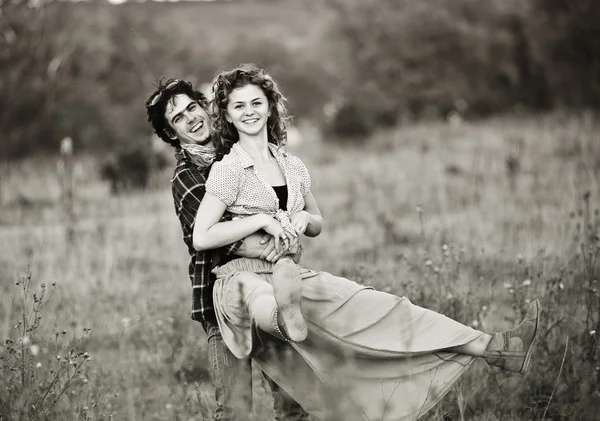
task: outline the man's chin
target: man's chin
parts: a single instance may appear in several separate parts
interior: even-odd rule
[[[198,145],[205,146],[207,146],[212,143],[212,139],[210,135],[211,134],[206,134],[205,136],[194,139],[194,143]]]

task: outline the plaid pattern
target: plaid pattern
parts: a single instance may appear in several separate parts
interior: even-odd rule
[[[230,260],[241,244],[243,240],[216,250],[202,251],[196,251],[193,246],[193,229],[197,211],[205,192],[205,184],[209,172],[209,168],[203,170],[193,164],[189,156],[181,148],[177,148],[175,155],[177,164],[171,181],[175,210],[181,224],[183,235],[183,239],[188,249],[191,258],[188,270],[192,286],[192,319],[200,322],[206,332],[208,322],[216,323],[212,294],[215,278],[211,271],[216,265],[225,263]],[[221,220],[231,220],[231,214],[226,213]]]

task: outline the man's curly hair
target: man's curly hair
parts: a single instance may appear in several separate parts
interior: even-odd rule
[[[258,86],[262,89],[268,101],[270,114],[267,123],[268,142],[281,146],[287,144],[287,129],[290,119],[286,105],[286,99],[282,94],[277,83],[265,70],[258,67],[254,64],[241,64],[229,70],[222,71],[214,78],[212,88],[214,96],[212,104],[212,124],[214,136],[214,142],[217,152],[217,160],[229,152],[233,144],[239,140],[239,134],[233,124],[228,122],[226,117],[229,96],[233,90],[251,84]]]
[[[160,139],[174,147],[177,147],[181,144],[177,138],[172,138],[175,134],[171,126],[165,117],[165,113],[167,105],[176,95],[183,94],[198,102],[201,107],[208,111],[208,103],[207,99],[203,93],[193,88],[191,82],[170,78],[166,79],[162,78],[158,83],[155,90],[148,98],[145,103],[148,121]]]

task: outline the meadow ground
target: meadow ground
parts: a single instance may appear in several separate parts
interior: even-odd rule
[[[304,266],[327,271],[408,297],[417,304],[435,309],[464,323],[488,330],[502,329],[520,320],[529,300],[539,296],[543,309],[543,324],[532,370],[523,377],[500,373],[478,361],[451,393],[422,419],[533,420],[592,420],[600,402],[600,300],[597,287],[600,178],[599,123],[590,115],[499,118],[476,123],[452,124],[441,122],[407,124],[398,129],[377,134],[362,145],[328,142],[307,126],[303,142],[289,147],[304,160],[313,176],[313,191],[325,218],[324,232],[317,239],[305,240]],[[214,408],[213,392],[207,372],[206,338],[199,325],[189,319],[190,288],[187,276],[187,258],[169,191],[170,170],[156,175],[150,190],[113,196],[97,176],[93,158],[82,158],[78,164],[76,191],[76,223],[72,243],[66,240],[55,159],[27,161],[3,169],[0,220],[0,352],[3,371],[0,395],[5,410],[0,409],[0,420],[18,419],[17,411],[48,404],[53,391],[68,390],[49,413],[52,420],[185,420],[196,414],[208,416]],[[43,297],[39,327],[19,336],[22,309],[18,297],[31,271],[29,313],[39,304],[41,291],[54,292],[50,301]],[[254,386],[255,407],[248,419],[263,420],[272,418],[272,403],[258,374]]]

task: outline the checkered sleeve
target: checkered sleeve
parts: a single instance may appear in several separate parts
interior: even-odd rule
[[[205,193],[206,177],[202,171],[190,168],[186,168],[176,174],[172,181],[172,185],[176,209],[183,227],[189,238],[184,238],[190,249],[190,253],[195,253],[190,264],[190,277],[192,285],[192,319],[201,322],[204,327],[207,321],[215,322],[214,306],[212,296],[214,281],[214,276],[211,272],[213,259],[216,253],[223,254],[227,256],[235,253],[241,244],[243,240],[216,250],[202,251],[194,251],[192,245],[192,233],[197,212],[201,201]],[[226,213],[221,220],[231,220],[231,215]]]
[[[206,179],[202,173],[189,170],[180,172],[181,188],[182,192],[181,199],[180,211],[189,227],[193,229],[199,206],[206,191]],[[242,243],[243,239],[232,244],[224,246],[215,251],[227,256],[234,255]],[[220,222],[232,220],[232,216],[229,212],[225,212]]]
[[[206,322],[216,323],[212,293],[214,285],[214,276],[211,272],[212,251],[206,252],[198,252],[195,261],[189,264],[194,264],[194,269],[190,278],[192,282],[192,303],[191,318],[196,321],[200,322],[206,331]]]
[[[178,205],[180,214],[182,215],[183,221],[187,226],[193,229],[197,211],[205,193],[205,187],[206,179],[201,171],[193,171],[189,169],[185,169],[177,174],[173,186],[176,186],[175,181],[178,181],[177,186],[179,193],[179,203]]]

